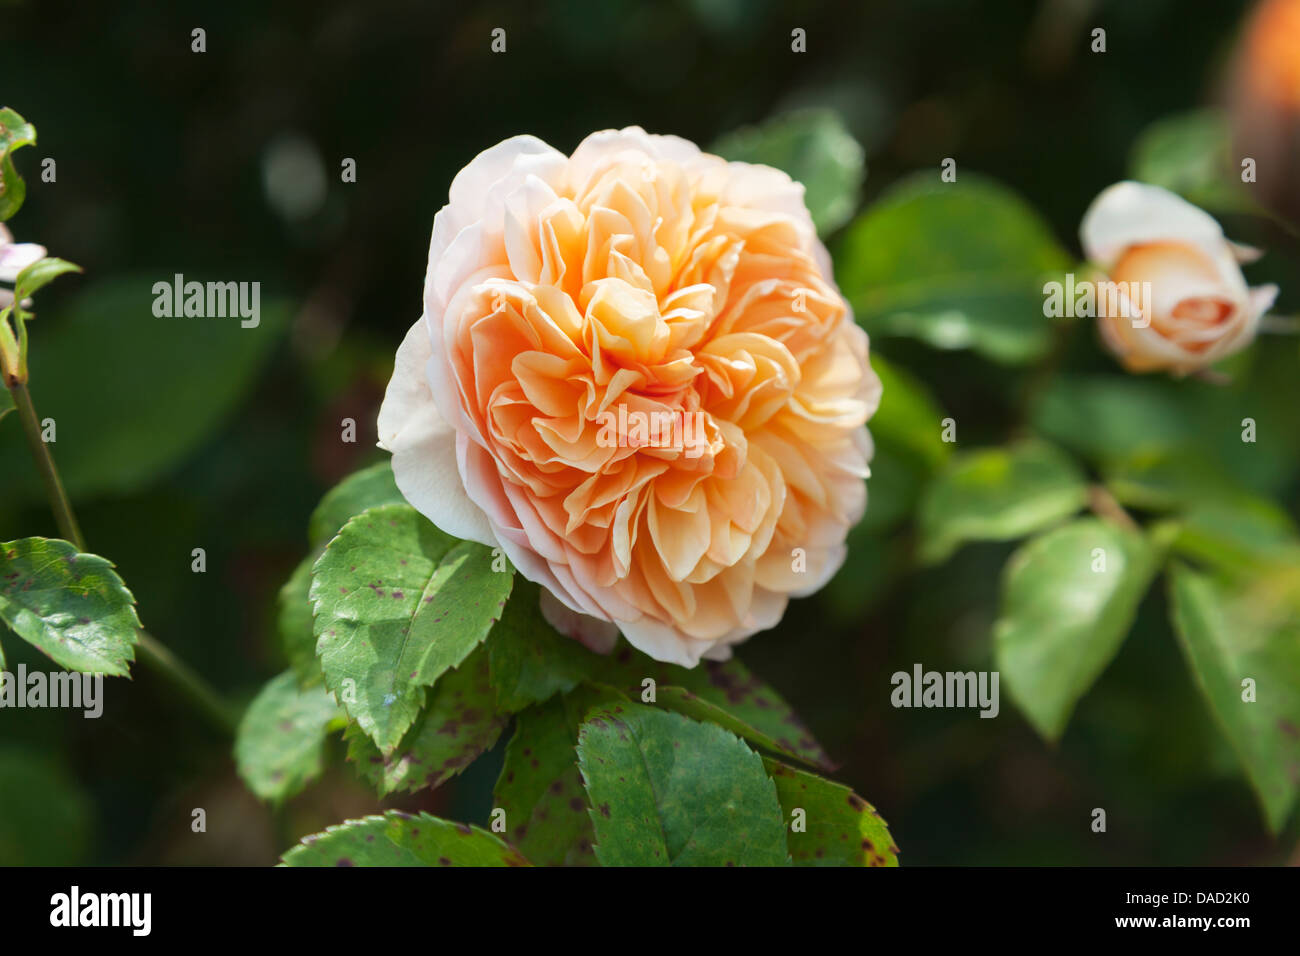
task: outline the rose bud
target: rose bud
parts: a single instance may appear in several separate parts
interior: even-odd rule
[[[1247,287],[1238,264],[1256,259],[1259,252],[1227,241],[1218,223],[1207,213],[1163,188],[1134,182],[1121,182],[1106,189],[1096,198],[1083,218],[1080,231],[1084,253],[1125,295],[1096,295],[1099,326],[1104,342],[1130,372],[1166,371],[1179,376],[1194,372],[1246,347],[1254,339],[1260,318],[1271,306],[1277,294],[1277,286]]]

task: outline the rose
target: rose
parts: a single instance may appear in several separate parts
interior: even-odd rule
[[[1166,370],[1180,376],[1200,369],[1251,344],[1260,319],[1272,304],[1279,290],[1272,285],[1248,289],[1238,263],[1253,261],[1259,252],[1227,241],[1218,223],[1208,214],[1163,188],[1132,182],[1120,182],[1103,191],[1090,206],[1081,224],[1081,240],[1087,258],[1105,271],[1110,282],[1139,293],[1117,303],[1114,297],[1097,295],[1099,325],[1104,342],[1131,372]],[[1149,301],[1142,301],[1142,288],[1150,289]]]
[[[620,629],[632,644],[658,659],[693,666],[702,656],[725,659],[733,644],[780,621],[789,598],[817,591],[844,562],[846,533],[864,511],[871,443],[865,424],[878,403],[880,383],[868,365],[868,342],[833,283],[828,255],[816,236],[799,184],[774,168],[722,161],[682,139],[630,129],[592,134],[568,157],[527,135],[508,140],[478,155],[452,182],[449,203],[435,216],[421,317],[403,340],[379,417],[380,443],[390,451],[397,485],[409,502],[447,533],[503,549],[520,573],[543,586],[543,608],[554,625],[590,643],[608,643]],[[656,417],[702,424],[692,441],[646,442],[629,427],[610,438],[610,423]]]

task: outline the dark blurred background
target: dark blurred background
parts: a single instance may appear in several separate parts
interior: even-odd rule
[[[418,314],[429,231],[455,172],[484,147],[526,131],[568,152],[590,131],[633,124],[707,144],[729,130],[805,104],[835,108],[867,152],[865,204],[902,175],[950,156],[1019,190],[1077,255],[1076,223],[1096,192],[1124,175],[1133,141],[1154,120],[1210,102],[1248,4],[1221,0],[917,0],[882,2],[547,0],[527,4],[392,2],[71,3],[0,0],[0,99],[38,127],[39,143],[16,156],[29,184],[27,204],[10,225],[18,241],[38,241],[86,270],[43,291],[33,333],[33,395],[42,414],[67,402],[51,357],[61,336],[81,379],[78,402],[103,407],[103,418],[78,436],[73,408],[56,444],[91,548],[116,561],[150,630],[233,698],[246,699],[285,665],[275,637],[275,594],[306,549],[306,519],[322,492],[350,471],[376,459],[374,420],[398,341]],[[907,533],[851,563],[828,593],[796,604],[779,630],[751,639],[740,656],[785,695],[843,766],[837,775],[880,808],[907,864],[1180,864],[1284,862],[1297,830],[1269,839],[1250,792],[1197,695],[1169,632],[1158,589],[1118,658],[1087,697],[1059,748],[1045,746],[1004,697],[1001,718],[981,721],[972,711],[891,709],[889,675],[918,661],[944,669],[986,667],[1004,546],[971,546],[943,568],[905,575]],[[326,779],[273,815],[240,785],[227,749],[146,670],[108,683],[105,716],[96,722],[58,711],[6,713],[0,721],[0,808],[41,825],[7,837],[8,863],[271,863],[290,840],[379,805],[344,765],[337,743]],[[152,299],[141,290],[172,277],[262,282],[263,325],[253,347],[168,337],[158,318],[117,348],[116,320],[139,324]],[[876,345],[929,385],[976,439],[1007,434],[998,369],[975,357]],[[8,421],[0,448],[0,540],[56,532]],[[388,802],[483,821],[498,758],[489,756],[444,790]],[[194,386],[182,401],[158,384],[160,373]],[[1111,808],[1106,836],[1087,828],[1095,806]],[[1107,28],[1108,52],[1089,54],[1092,27]],[[190,573],[192,548],[207,549],[207,574]],[[190,833],[190,811],[206,808],[208,833]],[[7,636],[10,665],[36,656]],[[807,54],[790,52],[792,28],[807,30]],[[41,158],[57,159],[57,182],[40,181]],[[340,419],[356,419],[357,442],[340,442]],[[490,52],[490,32],[506,29],[507,53]],[[356,183],[339,182],[343,159],[356,159]],[[206,53],[191,53],[193,28],[206,30]]]

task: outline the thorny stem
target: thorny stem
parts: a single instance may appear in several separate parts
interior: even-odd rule
[[[147,631],[140,629],[136,646],[140,660],[165,680],[225,735],[233,736],[237,728],[237,716],[216,690]],[[61,535],[83,552],[87,550],[85,541],[47,444],[41,437],[41,429],[27,385],[22,382],[9,381],[9,387],[33,458],[41,475],[48,499]]]

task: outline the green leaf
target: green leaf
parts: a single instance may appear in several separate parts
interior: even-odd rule
[[[669,685],[657,687],[656,702],[674,711],[702,722],[715,724],[764,749],[813,765],[819,765],[818,761],[807,758],[796,750],[738,718],[723,708],[708,701],[683,688]]]
[[[12,395],[8,388],[0,388],[0,421],[2,421],[7,413],[14,410],[15,406],[13,400]]]
[[[591,692],[582,691],[555,697],[520,712],[515,719],[515,729],[506,750],[503,766],[494,790],[494,806],[505,811],[506,837],[537,865],[596,865],[593,847],[595,833],[577,760],[576,746],[581,720],[598,699]]]
[[[446,821],[424,813],[413,815],[389,810],[381,816],[371,816],[330,827],[321,833],[307,837],[283,856],[285,866],[388,866],[407,867],[430,866],[528,866],[527,860],[492,834],[477,827]]]
[[[235,758],[240,775],[256,796],[277,803],[299,792],[322,772],[324,744],[328,725],[339,712],[333,699],[319,687],[301,689],[293,671],[288,670],[268,682],[250,704],[241,721],[235,743]]]
[[[399,504],[404,501],[393,480],[390,461],[385,460],[350,475],[324,495],[312,514],[309,524],[309,534],[312,551],[296,568],[278,594],[278,629],[282,648],[302,684],[313,682],[320,678],[320,666],[315,653],[316,642],[310,593],[312,568],[327,544],[351,518],[372,507],[385,504]]]
[[[363,512],[347,523],[325,550],[312,572],[312,604],[315,608],[316,648],[327,685],[385,755],[393,752],[424,704],[424,687],[461,662],[488,634],[510,596],[512,573],[492,571],[493,555],[484,545],[447,536],[409,505],[382,505]]]
[[[886,824],[873,807],[845,786],[765,757],[764,766],[773,779],[785,818],[790,829],[787,838],[790,855],[795,866],[898,866],[898,852]],[[803,810],[801,831],[794,828],[794,815],[797,810]]]
[[[1049,527],[1078,512],[1089,500],[1085,475],[1069,457],[1056,448],[1041,441],[1029,440],[1004,448],[982,449],[959,456],[925,488],[918,511],[921,559],[930,564],[944,561],[964,542],[984,540],[1010,540]]]
[[[1140,535],[1094,519],[1081,519],[1036,537],[1016,551],[1005,569],[1001,610],[994,632],[998,668],[1010,693],[1035,729],[1046,739],[1055,741],[1062,735],[1077,701],[1085,694],[1118,651],[1157,567],[1154,551]]]
[[[26,184],[12,163],[12,153],[22,147],[36,143],[36,129],[11,109],[3,107],[0,111],[0,222],[10,219],[23,204],[26,193]]]
[[[369,509],[346,524],[314,566],[311,591],[317,647],[327,685],[385,755],[392,753],[424,704],[424,689],[448,669],[458,666],[486,636],[506,605],[513,573],[492,571],[492,552],[485,546],[448,537],[408,505],[386,505]]]
[[[486,649],[480,646],[459,668],[446,672],[428,693],[428,702],[393,753],[385,756],[354,722],[347,727],[348,757],[383,796],[399,790],[412,792],[425,788],[435,788],[462,771],[494,745],[508,722],[509,715],[499,710],[490,681]]]
[[[573,690],[582,680],[598,672],[603,660],[577,641],[559,633],[539,613],[539,589],[537,585],[519,577],[488,645],[491,660],[492,680],[500,706],[508,711],[517,711],[533,703],[545,701],[556,694]]]
[[[386,504],[403,504],[405,500],[396,486],[390,460],[385,460],[352,473],[324,495],[310,517],[309,524],[309,538],[312,548],[323,548],[342,528],[350,519],[370,508]]]
[[[944,465],[951,453],[952,445],[942,440],[942,421],[945,415],[927,386],[914,376],[888,362],[874,349],[869,362],[883,384],[880,406],[870,421],[871,434],[878,442],[905,451],[910,459],[928,470]]]
[[[45,257],[23,269],[16,278],[14,289],[14,296],[18,303],[29,297],[59,276],[71,272],[82,272],[81,266],[58,258]]]
[[[1138,457],[1160,454],[1194,442],[1198,436],[1198,428],[1187,406],[1171,383],[1131,377],[1098,376],[1085,378],[1060,378],[1053,381],[1032,410],[1035,431],[1101,465]]]
[[[319,555],[313,552],[300,562],[286,583],[281,587],[277,597],[277,627],[282,649],[299,682],[305,685],[318,681],[321,675],[321,669],[316,653],[316,640],[310,591],[313,567]]]
[[[737,130],[719,139],[710,151],[729,160],[768,165],[782,170],[805,186],[805,200],[819,234],[825,236],[849,220],[858,205],[860,190],[866,174],[864,151],[834,111],[826,109],[805,109],[778,116],[758,125]]]
[[[132,595],[106,558],[80,552],[67,541],[35,537],[0,543],[0,615],[19,636],[68,670],[120,676],[128,674],[140,626]]]
[[[1210,565],[1226,575],[1236,577],[1256,577],[1272,568],[1300,567],[1300,538],[1290,517],[1272,501],[1242,496],[1204,504],[1191,509],[1178,519],[1172,547],[1179,553]]]
[[[0,867],[40,866],[49,867],[84,865],[90,845],[93,806],[83,790],[49,752],[30,750],[6,742],[0,748]]]
[[[40,414],[58,421],[58,464],[68,492],[74,499],[101,494],[126,493],[167,473],[189,457],[234,411],[255,380],[288,323],[289,311],[284,302],[262,301],[260,325],[242,329],[238,318],[160,318],[153,315],[152,277],[97,283],[82,290],[34,333],[29,362]],[[0,499],[44,500],[42,484],[27,460],[28,452],[19,429],[0,433]]]
[[[783,818],[773,782],[764,770],[761,758],[735,736],[715,725],[698,723],[680,715],[635,704],[615,705],[594,710],[580,729],[577,752],[597,837],[595,853],[602,866],[642,865],[647,866],[681,865],[710,866],[745,865],[772,866],[789,864]]]
[[[754,674],[736,657],[724,662],[704,661],[693,669],[656,661],[627,645],[620,645],[609,657],[597,658],[599,665],[591,679],[605,683],[634,701],[641,699],[648,679],[654,681],[656,687],[667,686],[681,687],[777,742],[784,752],[797,754],[799,759],[809,764],[830,768],[833,762],[786,702],[768,685]]]
[[[1263,209],[1251,196],[1240,178],[1239,158],[1234,155],[1230,125],[1227,117],[1211,109],[1160,119],[1143,131],[1134,148],[1130,162],[1131,178],[1179,193],[1194,204],[1210,210],[1238,213],[1260,213]]]
[[[1050,342],[1051,323],[1044,315],[1044,279],[1068,270],[1071,262],[1040,217],[1012,191],[992,181],[964,173],[956,183],[941,183],[935,173],[924,173],[900,183],[869,207],[848,229],[835,259],[841,288],[854,307],[859,323],[873,335],[913,337],[940,349],[972,349],[1003,364],[1021,364],[1043,356]]]
[[[1170,587],[1173,620],[1182,650],[1200,690],[1240,760],[1257,795],[1271,832],[1280,832],[1294,806],[1300,785],[1300,611],[1300,582],[1291,568],[1289,599],[1279,600],[1268,578],[1249,588],[1233,587],[1177,563],[1171,568]],[[1249,678],[1255,686],[1251,701],[1243,683]]]

